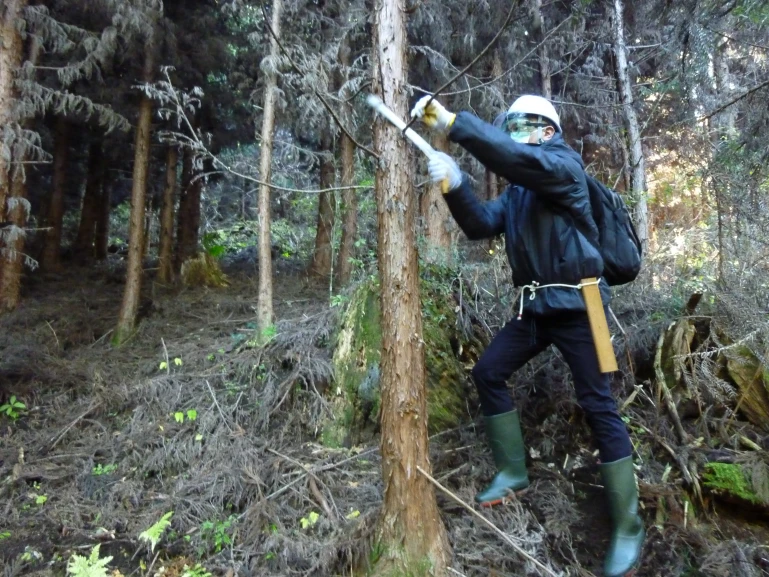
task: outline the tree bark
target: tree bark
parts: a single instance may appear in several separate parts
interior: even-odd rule
[[[26,199],[27,193],[27,186],[22,173],[18,171],[13,178],[9,200],[10,209],[8,210],[7,217],[13,224],[13,235],[6,239],[3,248],[0,277],[0,312],[15,310],[19,303],[21,278],[25,257],[23,252],[24,248],[25,235],[24,227],[29,216],[29,203]]]
[[[174,258],[174,265],[175,273],[178,274],[184,259],[190,255],[184,254],[189,251],[185,246],[185,241],[189,208],[189,197],[188,192],[190,187],[192,176],[192,161],[191,150],[184,148],[182,156],[182,164],[181,185],[179,193],[179,202],[177,218],[176,250]]]
[[[337,279],[340,286],[346,286],[350,281],[352,269],[352,259],[354,255],[354,245],[357,235],[357,215],[358,201],[356,192],[353,188],[343,191],[342,197],[343,201],[342,215],[343,221],[341,243],[337,263]],[[354,186],[354,156],[355,146],[352,140],[346,134],[342,134],[340,140],[341,186],[345,187]],[[345,68],[345,76],[349,79],[350,51],[349,41],[346,37],[339,51],[340,64]],[[346,102],[343,107],[344,117],[348,126],[352,125],[352,105]]]
[[[189,150],[185,149],[183,157],[182,180],[182,188],[180,196],[177,233],[177,248],[175,262],[175,271],[179,272],[183,263],[187,260],[196,256],[198,251],[200,220],[200,206],[203,182],[201,178],[196,178],[192,160],[192,154]]]
[[[550,68],[548,54],[548,43],[545,41],[546,31],[544,19],[542,12],[542,0],[531,0],[530,11],[531,9],[533,36],[534,40],[538,45],[537,49],[541,91],[541,95],[548,99],[552,99],[552,88]]]
[[[94,253],[97,260],[105,260],[108,254],[109,234],[109,226],[111,194],[111,188],[113,184],[109,179],[109,173],[106,162],[102,165],[102,177],[101,181],[102,185],[97,204],[97,216],[95,226],[95,244]]]
[[[423,258],[426,262],[441,263],[451,263],[451,235],[450,231],[451,215],[442,193],[440,183],[428,185],[426,192],[420,197],[420,209],[425,239],[426,253]],[[433,137],[433,145],[436,150],[447,151],[449,143],[447,136],[442,134]]]
[[[321,278],[327,278],[332,274],[333,260],[333,232],[336,215],[336,199],[334,191],[320,193],[318,211],[315,246],[309,270],[312,275]],[[321,148],[320,173],[320,189],[333,188],[335,180],[335,169],[333,157],[333,140],[328,136],[324,136]]]
[[[142,260],[144,249],[144,228],[145,204],[150,155],[152,110],[152,102],[147,96],[142,96],[139,109],[139,114],[136,132],[130,219],[128,257],[125,289],[117,326],[112,341],[116,345],[122,344],[133,332],[137,316],[142,280]],[[145,50],[144,77],[145,82],[152,82],[154,71],[155,29],[149,33]]]
[[[17,28],[17,23],[22,17],[23,11],[26,5],[26,0],[4,0],[0,23],[0,138],[0,142],[6,142],[5,131],[12,129],[12,123],[17,120],[15,116],[15,105],[18,95],[14,83],[17,72],[22,63],[23,55],[23,44],[21,36]],[[4,151],[0,151],[0,197],[0,222],[5,221],[6,211],[6,200],[10,190],[13,178],[9,158]]]
[[[80,222],[73,252],[79,257],[89,261],[94,255],[93,246],[95,235],[95,229],[99,206],[99,199],[103,185],[103,150],[100,142],[95,142],[90,145],[88,171],[85,192],[83,197]]]
[[[69,152],[70,125],[64,116],[57,116],[56,121],[54,141],[54,151],[52,189],[46,221],[47,230],[41,260],[41,267],[45,270],[55,271],[59,269],[61,265],[60,258],[64,204],[64,191],[67,173],[68,156]]]
[[[17,168],[9,173],[12,179],[9,198],[4,203],[8,208],[6,217],[13,225],[6,231],[4,241],[0,242],[0,254],[0,312],[13,310],[18,306],[20,299],[21,276],[25,262],[24,248],[26,236],[24,228],[29,218],[30,205],[27,199],[27,189],[26,176],[23,170]],[[35,35],[29,41],[29,61],[33,66],[37,64],[41,50],[41,44]],[[32,118],[25,118],[24,123],[25,128],[30,129],[32,122]],[[23,161],[27,157],[23,156],[19,160]]]
[[[177,178],[178,152],[176,146],[170,146],[167,151],[166,178],[160,218],[161,223],[159,254],[159,270],[158,277],[161,282],[170,284],[174,281],[173,250],[174,206],[175,202]]]
[[[625,123],[628,134],[628,148],[630,160],[632,193],[636,229],[643,247],[647,248],[648,236],[648,212],[646,194],[645,165],[639,123],[634,107],[634,101],[631,81],[628,73],[627,52],[624,29],[624,7],[623,0],[614,0],[613,5],[614,9],[612,17],[613,21],[614,49],[616,60],[616,71]]]
[[[450,558],[450,548],[446,532],[440,517],[433,488],[416,468],[431,472],[428,451],[425,369],[416,243],[416,200],[413,191],[410,157],[412,153],[396,128],[379,119],[374,126],[374,147],[379,157],[375,180],[378,222],[378,254],[381,283],[382,325],[381,386],[381,449],[384,496],[382,512],[376,534],[377,544],[383,552],[377,563],[375,575],[412,574],[423,571],[426,564],[430,566],[434,575],[444,575]],[[405,14],[398,0],[381,0],[376,9],[373,36],[373,89],[400,118],[408,117],[406,34]]]
[[[259,267],[257,321],[260,330],[264,335],[273,323],[273,302],[271,238],[270,189],[268,185],[260,185],[258,196],[259,228]],[[263,111],[263,121],[261,130],[260,173],[261,180],[266,183],[270,182],[275,116],[275,101],[277,86],[277,75],[273,72],[268,72],[266,76]],[[272,4],[271,28],[276,37],[280,38],[280,16],[282,0],[274,0]],[[271,36],[270,56],[275,62],[280,54],[280,49],[276,38]]]

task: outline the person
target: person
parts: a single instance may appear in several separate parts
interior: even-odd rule
[[[610,390],[609,374],[601,373],[580,284],[583,279],[598,278],[602,303],[608,307],[610,289],[601,277],[604,263],[598,250],[598,230],[593,219],[582,158],[564,141],[558,114],[550,101],[537,95],[523,95],[490,125],[467,111],[452,113],[428,95],[419,100],[410,113],[430,128],[446,133],[487,168],[511,183],[497,199],[481,202],[473,195],[469,179],[449,155],[436,151],[428,160],[431,181],[443,183],[444,197],[454,219],[470,239],[484,239],[504,234],[506,255],[512,268],[513,285],[522,287],[517,315],[497,333],[472,370],[484,418],[485,430],[497,471],[490,484],[475,497],[480,506],[492,506],[529,485],[520,419],[505,382],[525,363],[553,343],[559,349],[571,370],[577,399],[584,412],[600,454],[600,470],[612,520],[612,536],[603,567],[606,577],[624,576],[633,571],[639,561],[645,533],[638,511],[638,493],[633,466],[631,441]]]

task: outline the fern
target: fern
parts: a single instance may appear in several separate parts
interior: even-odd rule
[[[107,568],[108,563],[114,558],[111,556],[100,559],[99,554],[100,545],[95,545],[89,557],[84,557],[74,554],[67,563],[67,573],[73,577],[108,577]]]
[[[173,510],[164,515],[159,521],[140,534],[139,537],[141,540],[149,542],[153,551],[166,529],[170,524],[170,519],[173,514]]]

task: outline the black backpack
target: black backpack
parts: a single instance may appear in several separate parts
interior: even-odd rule
[[[625,202],[619,194],[590,175],[586,173],[586,177],[591,204],[593,217],[599,232],[599,250],[604,261],[603,276],[610,286],[622,285],[634,281],[640,271],[642,258],[642,247]]]

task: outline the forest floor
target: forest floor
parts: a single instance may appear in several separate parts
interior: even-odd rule
[[[269,345],[260,348],[255,341],[256,271],[230,269],[231,286],[220,289],[169,289],[147,281],[138,332],[126,345],[114,349],[109,341],[122,297],[122,276],[112,268],[72,269],[59,276],[31,275],[19,310],[0,318],[0,405],[13,395],[26,406],[0,418],[0,562],[3,577],[61,575],[75,554],[86,558],[99,543],[99,555],[124,576],[285,575],[358,575],[371,557],[371,538],[383,496],[377,445],[325,448],[317,435],[327,414],[335,329],[342,307],[330,307],[328,286],[312,285],[296,267],[278,263],[275,279],[276,328]],[[615,391],[628,421],[636,450],[642,509],[648,535],[638,576],[769,576],[769,527],[765,510],[725,506],[688,484],[680,456],[739,454],[733,444],[721,443],[707,432],[725,427],[718,417],[684,419],[690,443],[678,442],[648,380],[623,378],[615,381]],[[547,353],[511,384],[523,414],[533,484],[519,499],[481,513],[558,576],[599,576],[610,529],[597,467],[587,429],[557,354]],[[438,491],[438,501],[453,548],[453,575],[543,575],[452,498]],[[462,426],[431,437],[430,452],[434,476],[467,503],[493,472],[477,410],[469,410]],[[737,420],[728,434],[751,438],[765,459],[769,443],[766,433]],[[170,523],[154,544],[140,536],[166,516]],[[648,361],[661,321],[645,342]]]

